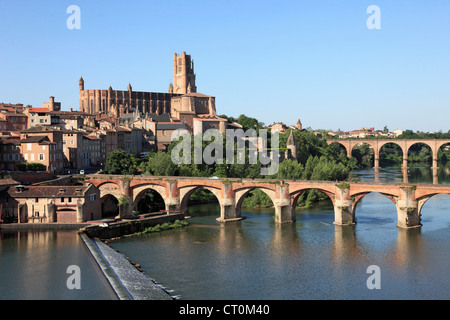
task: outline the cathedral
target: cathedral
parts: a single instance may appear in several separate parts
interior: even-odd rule
[[[209,96],[204,94],[198,93],[195,83],[194,63],[190,56],[184,52],[179,55],[175,53],[173,56],[173,83],[170,83],[168,93],[154,92],[147,92],[133,91],[130,83],[126,90],[113,90],[111,86],[106,90],[85,90],[84,79],[81,77],[79,81],[79,101],[80,111],[99,116],[100,117],[106,116],[115,118],[119,118],[126,114],[132,114],[139,113],[145,116],[145,114],[154,114],[159,115],[168,114],[175,121],[181,121],[192,129],[195,118],[201,117],[216,118],[215,97]]]

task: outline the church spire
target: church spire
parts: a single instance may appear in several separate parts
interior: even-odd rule
[[[299,118],[296,125],[296,127],[298,130],[302,130],[302,124]]]

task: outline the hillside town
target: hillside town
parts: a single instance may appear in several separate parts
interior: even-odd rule
[[[137,158],[145,158],[148,152],[166,151],[171,142],[174,130],[185,129],[191,134],[200,134],[208,129],[215,128],[224,133],[227,128],[243,128],[239,123],[220,117],[216,114],[215,97],[197,92],[195,83],[194,62],[188,54],[173,54],[173,80],[167,93],[133,91],[130,83],[125,90],[113,90],[110,85],[107,90],[87,90],[82,76],[79,80],[79,110],[64,110],[63,105],[52,96],[39,107],[17,103],[0,103],[0,167],[3,179],[0,180],[0,222],[35,223],[48,223],[61,222],[70,223],[83,222],[102,218],[100,194],[92,185],[79,183],[74,186],[72,180],[64,180],[53,183],[46,182],[63,175],[94,173],[102,170],[109,154],[115,150],[121,149]],[[292,128],[301,130],[302,126],[300,120]],[[292,148],[296,148],[292,134],[289,140]],[[295,156],[295,152],[286,151],[286,156]],[[285,128],[279,128],[282,133]]]
[[[133,91],[130,82],[125,90],[101,89],[85,89],[85,80],[81,76],[78,82],[79,110],[67,109],[52,96],[40,106],[24,105],[20,103],[0,103],[0,167],[2,175],[0,182],[0,222],[33,223],[75,223],[102,219],[105,212],[114,210],[116,203],[102,202],[99,190],[90,184],[66,179],[48,182],[63,176],[101,172],[104,168],[108,155],[115,150],[121,149],[137,158],[145,158],[149,152],[166,151],[171,142],[174,130],[183,129],[194,135],[203,133],[207,129],[215,128],[224,133],[226,129],[236,129],[244,127],[236,119],[217,115],[214,97],[198,92],[195,82],[194,62],[189,54],[173,54],[173,82],[169,84],[168,93]],[[273,132],[284,133],[290,131],[285,150],[279,154],[280,160],[297,158],[296,145],[293,130],[304,130],[299,118],[295,125],[286,125],[280,121],[264,127]],[[323,134],[338,138],[364,138],[370,136],[397,137],[402,130],[391,132],[363,128],[350,132],[313,132],[321,140]]]

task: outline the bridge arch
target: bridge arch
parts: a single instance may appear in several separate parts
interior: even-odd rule
[[[424,195],[417,199],[418,203],[418,211],[419,215],[422,215],[422,210],[426,202],[435,196],[441,195],[445,195],[450,196],[450,191],[448,192],[440,192],[432,193],[425,195]]]
[[[160,185],[159,185],[151,183],[147,184],[143,184],[133,187],[132,190],[133,203],[137,204],[141,199],[147,191],[152,190],[156,192],[160,195],[163,200],[165,200],[166,192],[166,188]]]
[[[449,147],[450,148],[450,142],[449,140],[448,142],[444,142],[440,144],[439,145],[437,149],[437,154],[443,147],[447,147],[448,146],[445,145],[449,145],[448,147]],[[450,158],[447,158],[446,161],[450,161]]]
[[[363,166],[370,167],[374,166],[375,164],[374,162],[380,157],[376,156],[380,153],[379,152],[378,146],[373,143],[369,141],[364,141],[358,142],[358,141],[352,145],[352,148],[350,153],[352,157],[358,160],[361,164],[362,162]],[[370,150],[368,155],[371,155],[370,160],[369,158],[370,163],[367,162],[364,153],[360,154],[356,154],[358,150],[358,153],[360,148],[364,148],[364,146],[368,146]]]
[[[100,194],[100,198],[102,198],[106,196],[107,195],[111,195],[115,197],[118,201],[122,196],[123,194],[120,185],[112,181],[105,181],[107,182],[103,182],[96,187],[99,189]]]
[[[388,199],[394,204],[393,211],[393,218],[397,217],[398,220],[397,203],[397,197],[394,195],[382,192],[376,191],[371,191],[369,192],[364,192],[352,195],[352,212],[353,216],[357,219],[357,211],[356,213],[357,206],[363,198],[364,198],[368,195],[379,195],[384,196],[382,197]]]
[[[195,185],[191,186],[186,186],[182,187],[179,189],[180,201],[180,211],[186,213],[187,211],[189,198],[194,192],[201,188],[203,188],[211,192],[216,198],[220,206],[221,204],[222,206],[221,198],[222,200],[221,191],[219,188],[203,185]]]
[[[140,185],[132,187],[132,196],[133,206],[134,210],[138,210],[139,204],[140,206],[140,201],[150,192],[151,192],[155,193],[156,197],[162,199],[163,205],[162,207],[157,209],[163,210],[161,209],[166,209],[166,198],[165,200],[166,191],[165,187],[161,186],[162,185],[153,184],[148,184]],[[150,204],[148,207],[152,207]],[[146,212],[140,212],[143,213],[148,213]],[[160,206],[154,206],[156,207],[154,208],[158,207]]]
[[[425,142],[419,141],[416,142],[408,144],[408,147],[407,152],[409,161],[413,160],[411,158],[411,157],[413,154],[413,152],[417,152],[420,153],[422,149],[422,148],[426,148],[429,153],[430,157],[429,161],[425,161],[432,163],[432,158],[433,160],[434,156],[435,153],[437,157],[437,150],[433,150],[434,148],[429,144]],[[423,147],[418,151],[413,149],[415,149],[421,146]]]
[[[299,189],[295,191],[290,193],[291,199],[291,204],[294,211],[297,205],[298,201],[298,200],[303,193],[310,190],[317,190],[328,196],[328,197],[334,205],[335,199],[335,193],[329,190],[318,188],[302,188],[304,189]]]
[[[333,151],[337,154],[335,155],[338,156],[337,152],[338,153],[340,154],[343,150],[346,156],[348,156],[347,146],[339,141],[329,141],[331,142],[327,144],[331,147],[335,147],[337,149]]]
[[[101,216],[102,218],[115,217],[119,214],[119,206],[118,208],[119,199],[115,196],[111,194],[105,194],[104,196],[100,198],[101,206]]]

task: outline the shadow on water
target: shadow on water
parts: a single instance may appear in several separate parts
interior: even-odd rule
[[[7,300],[12,299],[53,300],[118,299],[101,272],[93,258],[76,231],[59,230],[55,231],[18,231],[0,230],[0,288],[0,300]],[[66,283],[70,275],[66,271],[71,264],[79,267],[81,271],[81,290],[72,290],[67,287]]]

